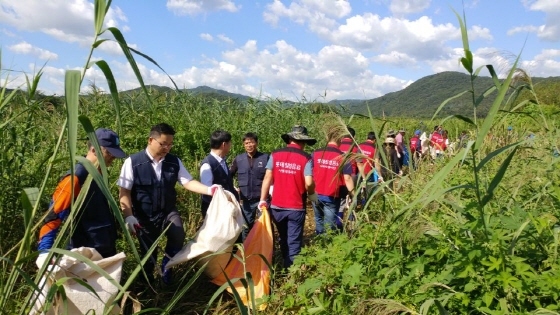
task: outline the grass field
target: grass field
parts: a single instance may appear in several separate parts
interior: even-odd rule
[[[514,314],[558,314],[560,294],[560,264],[558,260],[560,199],[559,104],[541,104],[528,76],[520,69],[514,68],[503,78],[498,78],[490,64],[476,69],[468,44],[468,35],[462,17],[457,17],[463,33],[464,57],[459,61],[474,81],[482,69],[494,78],[495,85],[484,91],[466,91],[473,95],[473,111],[460,116],[440,117],[437,111],[432,119],[357,117],[340,114],[339,123],[355,127],[357,143],[362,141],[369,130],[383,136],[387,130],[405,128],[409,133],[417,129],[429,132],[435,125],[442,124],[454,140],[464,130],[470,137],[465,146],[432,163],[428,161],[398,180],[392,191],[386,183],[362,206],[356,208],[356,220],[343,233],[314,238],[312,216],[307,217],[307,245],[290,270],[273,274],[273,293],[267,298],[267,310],[255,311],[239,306],[235,298],[226,294],[218,296],[218,301],[210,302],[217,289],[191,264],[180,265],[173,286],[154,285],[154,290],[139,287],[134,280],[139,274],[141,257],[136,253],[137,241],[124,231],[120,235],[118,248],[127,254],[118,302],[125,301],[125,313],[184,314],[214,313],[219,314],[255,313],[272,314]],[[115,82],[106,94],[92,86],[87,96],[78,94],[83,78],[80,71],[68,71],[65,97],[61,104],[38,96],[42,73],[29,77],[23,91],[0,90],[0,182],[3,192],[0,196],[0,257],[3,271],[0,275],[0,308],[7,314],[27,314],[32,302],[31,293],[45,272],[35,268],[37,231],[57,181],[85,152],[85,137],[98,127],[112,128],[121,135],[122,147],[128,154],[144,149],[150,126],[164,121],[177,129],[173,150],[196,178],[200,160],[209,152],[209,134],[218,127],[233,134],[234,146],[229,159],[242,151],[241,136],[251,130],[259,135],[261,151],[268,152],[284,145],[280,137],[295,124],[304,124],[319,141],[315,149],[325,144],[323,129],[327,115],[306,102],[286,109],[276,101],[241,103],[231,100],[221,101],[178,93],[162,93],[146,89],[136,94],[118,94]],[[201,219],[198,195],[180,191],[179,207],[189,238],[194,235]],[[115,184],[122,162],[117,160],[109,170],[103,167],[97,183],[111,196],[110,203],[123,231],[124,224],[116,201],[117,189]],[[119,29],[107,29],[121,45],[133,70],[138,69]],[[492,97],[493,104],[486,118],[477,118],[476,107],[481,97]],[[96,1],[95,33],[101,35],[106,2]],[[66,222],[57,242],[62,248],[67,239],[73,216]],[[112,76],[109,64],[98,60],[94,65],[103,70],[109,80]],[[3,88],[13,73],[2,72]]]

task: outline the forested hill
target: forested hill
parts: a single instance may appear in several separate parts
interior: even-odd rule
[[[390,93],[377,98],[366,100],[334,100],[327,103],[312,102],[309,106],[313,106],[318,110],[325,108],[336,108],[342,115],[357,114],[368,115],[368,106],[374,116],[422,117],[431,117],[440,105],[446,100],[460,93],[471,89],[469,75],[458,72],[442,72],[419,79],[402,90]],[[213,100],[232,102],[238,104],[267,102],[266,99],[256,100],[244,95],[236,94],[206,86],[200,86],[192,89],[183,89],[182,91],[200,100],[207,101],[212,104]],[[545,104],[560,106],[560,77],[552,77],[544,78],[534,77],[532,81],[540,103]],[[472,98],[471,93],[465,93],[460,97],[449,101],[440,113],[440,117],[457,114],[473,117]],[[492,78],[480,76],[475,79],[474,84],[476,96],[480,95],[493,85]],[[495,96],[495,92],[488,96],[477,109],[477,115],[485,116]],[[147,89],[168,95],[168,93],[174,93],[174,89],[162,86],[148,85]],[[63,103],[63,97],[41,95],[42,99],[55,106]],[[124,91],[120,94],[138,94],[142,99],[143,95],[142,89],[138,88],[132,90]],[[288,101],[279,101],[286,106],[291,106],[296,103]],[[525,93],[523,100],[531,97],[529,93]]]
[[[419,79],[401,91],[393,92],[377,98],[368,100],[335,100],[328,103],[348,108],[349,112],[368,115],[368,106],[374,116],[384,115],[388,116],[413,117],[430,117],[444,101],[449,98],[471,89],[469,75],[458,72],[443,72]],[[472,116],[472,97],[471,93],[465,93],[461,97],[454,99],[447,103],[440,113],[443,116],[457,114]],[[492,78],[479,76],[474,80],[474,89],[477,97],[493,85]],[[558,90],[560,86],[560,77],[551,77],[547,78],[533,78],[533,83],[549,86],[548,90]],[[495,92],[485,99],[477,109],[478,116],[485,116],[495,96]],[[557,99],[549,101],[556,101],[555,105],[560,105]]]

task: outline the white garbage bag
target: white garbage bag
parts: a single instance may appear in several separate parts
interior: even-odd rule
[[[30,314],[104,314],[105,306],[113,303],[118,292],[118,288],[106,278],[100,274],[87,264],[73,257],[65,255],[58,261],[57,266],[49,267],[53,272],[47,277],[43,277],[39,286],[43,291],[40,293],[36,293],[37,299],[33,308]],[[122,264],[126,256],[122,252],[110,257],[104,258],[93,248],[83,247],[71,249],[72,252],[77,253],[87,258],[105,271],[119,284],[122,272]],[[95,293],[75,280],[68,280],[63,282],[63,287],[67,298],[65,302],[60,296],[56,296],[51,306],[48,311],[43,310],[45,303],[45,298],[52,284],[56,281],[65,277],[80,278],[95,290]],[[120,314],[120,308],[116,305],[109,314]]]
[[[225,268],[231,257],[231,251],[235,242],[239,236],[245,223],[242,213],[240,205],[233,194],[219,187],[214,194],[208,209],[202,226],[198,231],[193,240],[189,241],[180,252],[175,255],[167,264],[168,268],[195,258],[207,258],[200,261],[200,265],[209,261],[204,273],[213,278],[222,272],[222,268]],[[222,252],[222,254],[209,256],[209,255]]]

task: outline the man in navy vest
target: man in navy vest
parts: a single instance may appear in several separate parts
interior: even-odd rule
[[[96,182],[92,180],[83,204],[74,217],[73,225],[75,228],[71,231],[69,248],[90,247],[96,249],[102,257],[106,258],[116,254],[116,246],[117,230],[114,216],[105,196],[98,186]],[[70,176],[70,171],[60,180],[54,192],[48,213],[40,230],[38,249],[40,253],[37,264],[40,268],[47,257],[47,252],[53,246],[62,223],[70,213],[72,201],[72,190],[74,194],[73,198],[77,197],[89,174],[84,165],[77,163],[75,167],[74,176]],[[103,159],[106,166],[110,166],[115,158],[124,158],[126,155],[120,147],[120,141],[118,136],[114,131],[100,127],[95,132],[101,150],[100,155]],[[99,165],[98,154],[92,142],[88,141],[88,150],[86,159],[95,165]]]
[[[230,192],[239,200],[239,197],[233,183],[233,179],[229,174],[229,168],[226,162],[226,157],[229,153],[232,145],[230,133],[222,130],[216,130],[211,135],[210,141],[211,151],[201,162],[200,173],[200,182],[208,186],[215,185],[220,185],[226,190]],[[205,217],[211,200],[211,196],[202,196],[201,203],[202,219]]]
[[[245,134],[242,140],[246,152],[238,155],[234,160],[230,168],[230,174],[232,177],[237,175],[239,189],[243,212],[248,228],[243,228],[242,239],[244,241],[254,223],[261,192],[262,184],[266,170],[266,165],[268,161],[269,155],[258,151],[258,138],[256,134],[250,132]]]
[[[271,184],[274,183],[275,188],[272,196],[270,208],[272,219],[279,233],[279,239],[283,260],[283,267],[287,268],[292,265],[296,256],[300,253],[303,242],[303,234],[306,212],[306,202],[308,198],[313,202],[317,202],[317,195],[315,191],[315,185],[312,175],[312,165],[311,156],[304,151],[305,145],[314,145],[316,140],[308,136],[307,130],[304,126],[295,125],[290,132],[281,136],[287,146],[272,152],[267,164],[267,169],[261,191],[261,198],[257,208],[268,207],[267,201]]]
[[[178,182],[186,189],[200,194],[213,195],[218,185],[209,187],[193,179],[178,157],[169,153],[173,145],[175,130],[168,124],[162,123],[152,127],[148,140],[148,144],[146,149],[130,156],[123,164],[118,182],[121,208],[129,231],[137,236],[141,245],[140,250],[143,256],[166,228],[167,243],[161,267],[163,275],[162,279],[167,285],[171,280],[171,270],[167,270],[165,267],[170,258],[182,249],[185,236],[182,220],[176,206],[177,196],[175,186]],[[153,280],[154,263],[157,259],[157,252],[152,252],[152,258],[145,263],[144,268],[149,281]]]

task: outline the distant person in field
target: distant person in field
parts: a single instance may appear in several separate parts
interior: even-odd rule
[[[169,153],[173,146],[175,131],[169,124],[161,123],[151,128],[146,149],[130,156],[123,164],[118,182],[119,189],[120,205],[128,230],[139,238],[141,255],[145,255],[154,242],[166,228],[167,242],[161,268],[163,275],[163,281],[167,284],[171,282],[171,271],[165,268],[170,258],[182,249],[186,235],[180,215],[177,208],[177,194],[175,188],[177,183],[190,191],[206,195],[212,195],[219,186],[215,185],[209,186],[204,185],[194,179],[177,156]],[[148,281],[153,281],[154,262],[157,261],[157,252],[153,251],[152,256],[144,265],[144,269],[148,277]]]
[[[355,141],[355,131],[351,126],[347,126],[348,133],[343,136],[340,142],[339,149],[345,154],[354,154],[358,153],[358,147]],[[349,194],[345,185],[341,185],[340,188],[341,190],[340,195],[341,199],[340,206],[338,213],[339,220],[337,224],[339,228],[342,228],[342,222],[344,214],[345,209],[349,207],[346,196]],[[358,170],[357,163],[355,159],[351,159],[351,164],[352,172],[351,176],[353,180],[355,186],[357,182]]]
[[[402,171],[397,152],[396,148],[395,139],[391,137],[387,137],[382,145],[382,149],[384,156],[381,155],[381,152],[377,152],[376,165],[380,165],[376,168],[380,174],[379,178],[380,182],[392,180],[397,176],[402,176]]]
[[[249,231],[254,224],[257,212],[257,207],[260,200],[261,190],[263,181],[266,171],[266,165],[269,158],[269,154],[263,153],[258,150],[258,137],[255,133],[249,132],[244,135],[242,140],[245,152],[236,156],[231,165],[229,172],[232,177],[237,176],[240,198],[242,202],[242,209],[248,228],[243,229],[242,238],[243,241],[247,236]]]
[[[445,140],[442,135],[443,129],[441,126],[435,126],[434,128],[434,132],[431,134],[430,141],[431,146],[434,153],[431,157],[436,158],[443,156],[445,149]]]
[[[74,217],[73,228],[70,233],[70,239],[69,248],[88,247],[96,249],[102,257],[107,258],[117,254],[116,248],[117,230],[116,220],[107,199],[95,181],[92,180],[83,203]],[[48,250],[52,248],[59,232],[60,226],[70,214],[73,193],[75,199],[79,194],[81,189],[89,174],[84,165],[79,163],[75,165],[73,177],[68,171],[59,182],[52,197],[48,212],[40,231],[38,247],[39,255],[37,264],[40,268],[46,259]],[[120,140],[117,134],[110,129],[98,128],[95,133],[101,151],[97,152],[92,142],[88,141],[86,159],[99,168],[98,153],[103,159],[105,164],[108,168],[116,158],[123,158],[127,156],[120,147]]]
[[[239,196],[234,186],[232,177],[229,173],[229,168],[226,161],[226,158],[230,151],[232,146],[232,138],[230,133],[222,130],[215,130],[210,137],[210,142],[211,152],[201,161],[200,172],[200,179],[201,183],[207,186],[216,185],[220,185],[226,190],[230,192],[239,200]],[[207,196],[203,195],[201,198],[201,207],[202,217],[205,217],[211,201],[211,196]]]
[[[283,267],[287,268],[292,265],[296,256],[300,253],[303,243],[303,236],[306,213],[306,203],[308,198],[311,202],[318,202],[313,176],[311,156],[304,151],[306,145],[314,145],[317,141],[308,135],[307,128],[297,125],[292,127],[291,131],[281,136],[287,146],[272,152],[267,164],[267,169],[263,183],[258,208],[267,207],[268,201],[270,184],[274,183],[274,190],[270,204],[270,214],[279,234],[279,240],[283,261]]]
[[[359,150],[366,158],[357,161],[358,170],[362,177],[362,179],[371,182],[377,181],[377,175],[370,172],[375,171],[374,165],[375,165],[374,161],[376,148],[376,137],[375,132],[371,131],[367,134],[366,140],[358,145]]]
[[[416,169],[421,158],[422,154],[421,139],[420,141],[421,130],[417,130],[414,132],[414,136],[410,138],[409,143],[410,150],[412,158],[412,164],[414,169]]]
[[[403,143],[405,131],[404,128],[401,128],[395,137],[395,146],[398,154],[400,165],[404,165],[404,141]]]
[[[315,182],[315,190],[318,195],[318,200],[313,203],[315,222],[316,234],[322,234],[329,230],[336,230],[341,199],[340,193],[341,191],[340,186],[345,186],[347,194],[351,198],[354,193],[354,181],[352,177],[352,170],[350,162],[344,162],[343,152],[339,149],[340,139],[339,129],[333,128],[327,133],[327,146],[316,150],[312,153],[313,173],[313,178]]]

